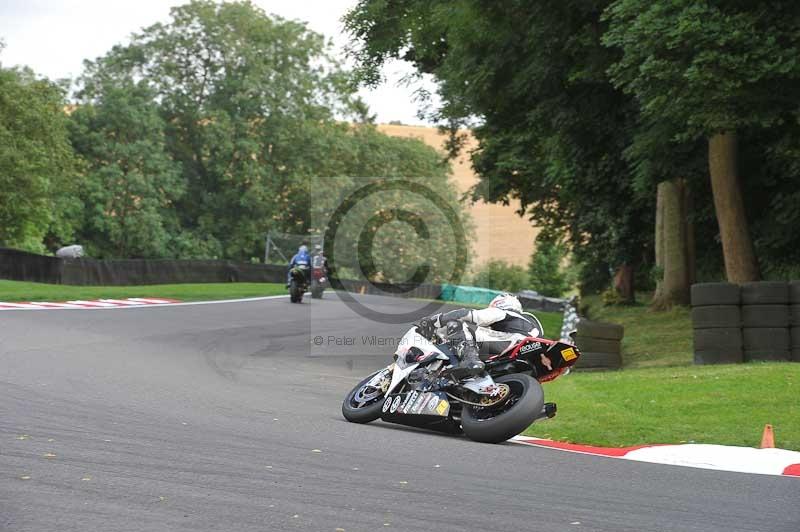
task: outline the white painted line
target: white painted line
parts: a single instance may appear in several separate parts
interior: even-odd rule
[[[288,294],[279,295],[234,299],[175,303],[170,302],[160,303],[151,303],[132,301],[128,303],[117,306],[77,306],[66,304],[59,304],[65,306],[49,307],[34,305],[29,303],[25,304],[0,302],[0,311],[17,311],[50,310],[58,311],[67,310],[82,310],[86,311],[105,310],[128,309],[138,309],[185,306],[224,304],[242,303],[262,301],[276,299],[289,298]],[[60,305],[57,303],[49,303],[49,305]]]
[[[140,303],[126,299],[100,299],[99,302],[110,303],[116,305],[131,306],[135,305],[140,307]]]
[[[139,302],[147,304],[167,304],[174,303],[177,301],[171,300],[162,299],[148,298],[127,298],[131,301]]]
[[[98,301],[71,300],[73,301],[67,301],[68,304],[73,305],[83,306],[90,307],[111,307],[115,306],[115,305]]]

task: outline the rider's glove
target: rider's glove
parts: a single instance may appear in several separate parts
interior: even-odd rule
[[[417,327],[417,332],[425,338],[430,340],[434,335],[436,327],[432,318],[428,317],[423,317],[420,321]]]

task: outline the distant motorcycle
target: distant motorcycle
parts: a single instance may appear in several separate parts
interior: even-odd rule
[[[537,420],[556,416],[556,403],[545,403],[541,383],[549,381],[568,371],[578,360],[581,352],[574,346],[563,342],[531,337],[526,337],[502,353],[485,358],[485,371],[481,376],[458,376],[458,359],[449,344],[438,336],[430,340],[420,335],[415,325],[403,336],[394,355],[393,363],[365,378],[348,393],[342,405],[342,412],[347,421],[365,424],[380,418],[385,421],[450,433],[463,433],[472,440],[489,443],[499,443],[517,435]]]
[[[290,301],[293,303],[301,303],[304,295],[309,285],[309,269],[306,264],[293,266],[289,273],[290,278],[289,287]]]
[[[312,298],[317,299],[321,299],[324,291],[328,284],[327,273],[327,269],[325,266],[325,262],[323,257],[319,255],[315,255],[312,259],[311,278],[311,282],[310,289]]]

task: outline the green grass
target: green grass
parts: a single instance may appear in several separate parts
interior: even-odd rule
[[[640,369],[609,372],[576,372],[544,385],[546,400],[557,402],[560,409],[554,419],[536,423],[525,432],[529,435],[577,443],[609,446],[625,446],[641,444],[696,442],[758,447],[764,425],[769,422],[774,428],[777,447],[800,451],[800,363],[752,363],[738,365],[702,366]]]
[[[150,297],[158,297],[191,301],[231,299],[287,294],[285,286],[277,283],[226,283],[204,284],[180,284],[129,286],[73,286],[0,280],[0,301],[10,302],[21,301],[50,301],[55,302],[73,300],[81,300],[107,298]]]
[[[769,422],[775,429],[777,447],[800,451],[800,363],[754,363],[734,365],[693,366],[691,323],[689,308],[679,307],[663,313],[649,310],[650,294],[638,294],[639,304],[631,306],[603,306],[599,297],[584,298],[590,319],[621,324],[625,327],[623,343],[623,369],[619,371],[577,371],[544,386],[547,400],[559,403],[559,413],[554,419],[534,424],[526,434],[570,442],[608,446],[688,442],[751,446],[759,445],[764,425]]]
[[[624,337],[622,343],[624,368],[628,369],[639,368],[692,365],[693,358],[690,310],[686,307],[676,307],[669,311],[663,312],[652,311],[647,304],[650,300],[651,294],[637,294],[638,304],[630,306],[603,306],[598,296],[585,298],[583,302],[588,308],[589,317],[593,320],[616,323],[624,326]]]

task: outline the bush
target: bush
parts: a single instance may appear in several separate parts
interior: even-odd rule
[[[555,240],[539,238],[537,242],[537,246],[529,266],[529,274],[531,287],[542,295],[552,297],[559,297],[569,290],[573,282],[573,273],[563,266],[566,256],[566,249]]]
[[[474,277],[473,282],[474,286],[515,293],[527,288],[529,283],[528,275],[523,267],[509,264],[502,260],[491,260],[478,270]]]

